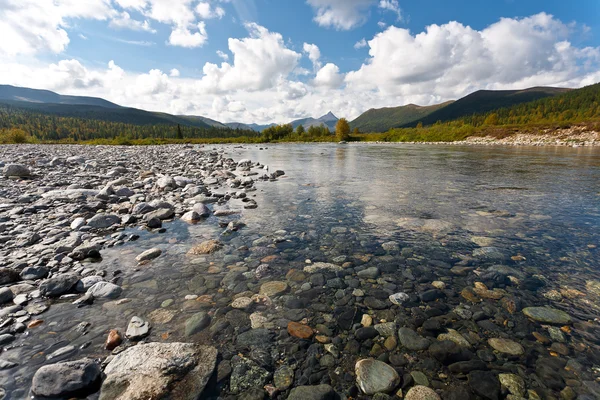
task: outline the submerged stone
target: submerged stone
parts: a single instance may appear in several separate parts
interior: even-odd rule
[[[523,314],[532,319],[538,322],[553,324],[558,324],[562,325],[569,324],[572,322],[571,318],[566,312],[552,308],[546,307],[527,307],[522,310]]]

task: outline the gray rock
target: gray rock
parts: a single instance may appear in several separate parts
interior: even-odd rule
[[[187,337],[199,332],[203,330],[209,326],[211,321],[210,316],[204,312],[200,312],[193,315],[193,316],[186,320],[185,325],[185,336]]]
[[[9,289],[9,288],[5,287],[4,288],[0,288],[0,304],[4,304],[9,302],[13,300],[14,296],[13,292]]]
[[[75,290],[81,293],[85,292],[94,285],[99,282],[103,282],[104,278],[100,276],[96,275],[92,275],[80,279],[76,284],[75,286]]]
[[[5,333],[7,334],[0,334],[0,345],[1,345],[7,344],[15,340],[15,336],[11,334]]]
[[[217,350],[213,347],[196,345],[189,343],[147,343],[134,346],[120,353],[113,358],[104,370],[106,377],[101,387],[100,400],[135,400],[162,399],[195,400],[200,398],[207,383],[215,368],[217,355]]]
[[[141,262],[150,260],[154,259],[158,257],[162,254],[162,250],[158,248],[154,248],[147,250],[140,254],[136,257],[136,261]]]
[[[140,340],[149,334],[150,328],[149,323],[141,318],[136,316],[131,318],[126,331],[126,336],[130,339],[135,341]]]
[[[87,221],[87,225],[93,228],[100,229],[105,229],[117,224],[120,224],[121,220],[120,216],[109,214],[98,214],[93,217]]]
[[[395,389],[400,382],[400,377],[394,368],[383,362],[373,359],[364,359],[356,362],[355,369],[357,386],[361,389],[362,392],[368,395],[372,395],[376,393],[388,393]]]
[[[19,272],[11,268],[0,268],[0,283],[1,285],[13,283],[18,281],[22,279],[21,278]]]
[[[95,298],[103,298],[114,299],[119,297],[122,292],[122,288],[119,286],[109,282],[102,281],[96,283],[87,290],[86,294],[94,297]]]
[[[427,349],[431,342],[427,339],[422,337],[416,332],[409,328],[403,327],[398,330],[398,337],[401,344],[409,350],[418,351]]]
[[[79,279],[76,274],[69,273],[57,275],[42,282],[39,287],[40,294],[44,296],[52,297],[56,297],[61,295],[71,290],[71,289],[76,283]]]
[[[101,374],[100,367],[92,360],[87,358],[82,360],[57,363],[43,366],[37,370],[32,380],[31,391],[36,395],[50,397],[67,397],[93,391],[94,387],[99,381]]]
[[[528,317],[538,322],[561,325],[570,324],[572,321],[570,316],[566,312],[552,308],[548,307],[529,307],[523,309],[522,312]]]
[[[46,267],[42,266],[28,266],[23,269],[20,274],[22,279],[25,280],[34,280],[43,278],[47,276],[48,274],[48,270]]]
[[[150,219],[156,218],[160,220],[166,220],[172,218],[175,214],[172,208],[161,208],[154,211],[152,211],[143,216],[146,221],[152,220]]]
[[[250,389],[257,388],[262,388],[265,384],[270,376],[270,373],[258,365],[257,363],[250,359],[238,356],[234,356],[232,362],[232,373],[230,379],[230,391],[235,394],[242,393]]]
[[[211,212],[209,208],[203,203],[198,203],[193,206],[192,210],[197,213],[200,217],[204,217],[205,218],[210,216]]]
[[[299,386],[292,389],[287,399],[290,400],[333,400],[335,397],[335,393],[333,389],[330,385],[322,384],[323,385],[307,386]]]
[[[146,214],[150,212],[155,211],[155,207],[154,207],[147,203],[146,202],[142,202],[135,205],[132,211],[134,215],[135,214]]]
[[[370,267],[358,272],[357,275],[362,278],[370,279],[374,279],[378,277],[379,275],[379,271],[377,267]]]
[[[13,368],[18,365],[17,363],[10,361],[0,359],[0,370],[5,370]],[[1,399],[1,395],[0,397]]]
[[[197,212],[193,211],[189,211],[182,215],[181,220],[182,220],[189,223],[194,223],[200,221],[202,218]]]
[[[441,400],[440,396],[432,389],[428,387],[420,385],[418,385],[411,388],[407,393],[404,400]]]
[[[31,174],[29,170],[25,165],[19,164],[9,164],[4,167],[3,172],[4,176],[21,177],[29,177]]]

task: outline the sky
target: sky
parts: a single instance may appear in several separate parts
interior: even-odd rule
[[[391,107],[408,104],[429,105],[458,98],[480,89],[520,89],[535,86],[579,87],[600,82],[600,0],[418,0],[0,0],[0,83],[50,90],[63,94],[96,96],[127,106],[175,114],[200,115],[223,122],[282,123],[309,116],[318,117],[330,111],[351,120],[370,108]]]

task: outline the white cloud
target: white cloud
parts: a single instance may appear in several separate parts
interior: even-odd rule
[[[143,21],[139,21],[131,18],[129,12],[123,11],[112,18],[109,24],[110,27],[118,29],[128,29],[136,31],[144,31],[154,33],[156,33],[156,30],[152,29],[148,20]]]
[[[361,25],[367,20],[368,14],[368,9],[376,2],[373,0],[307,0],[307,3],[311,5],[316,12],[314,19],[317,24],[324,27],[332,27],[339,30],[348,30]]]
[[[382,9],[387,10],[393,12],[398,15],[397,16],[398,20],[400,20],[402,16],[400,7],[399,6],[398,0],[380,0],[378,7]]]
[[[218,6],[213,9],[210,3],[206,2],[199,2],[195,9],[196,12],[201,18],[206,19],[217,18],[221,19],[225,14],[224,9]]]
[[[344,76],[341,74],[338,66],[332,63],[328,63],[318,71],[314,80],[314,85],[330,88],[338,88],[342,84],[344,80]]]
[[[80,33],[78,36],[83,40],[87,40],[89,38],[83,34]]]
[[[208,38],[205,27],[205,22],[201,20],[196,26],[197,31],[193,32],[190,28],[180,26],[174,27],[168,41],[169,45],[191,48],[199,47],[203,46]]]
[[[180,75],[180,71],[178,69],[175,68],[171,69],[171,70],[169,74],[170,77],[179,77]]]
[[[304,43],[303,46],[303,51],[307,54],[309,59],[312,63],[315,70],[319,69],[321,66],[320,59],[321,55],[319,47],[317,45],[313,44]]]
[[[355,43],[354,46],[355,49],[359,49],[362,48],[367,47],[367,42],[365,38],[362,38],[362,39]]]
[[[229,55],[220,50],[217,50],[216,52],[218,56],[224,60],[228,60],[229,59]]]
[[[220,67],[215,64],[207,63],[203,68],[204,76],[198,84],[199,88],[210,93],[217,93],[232,90],[239,90],[258,91],[274,87],[277,81],[288,76],[296,67],[301,55],[286,47],[280,33],[269,32],[266,28],[250,22],[246,27],[250,34],[249,38],[237,39],[230,38],[228,42],[229,49],[233,55],[233,65],[223,61]]]
[[[377,23],[379,27],[383,29],[383,28],[387,27],[387,25],[384,21],[380,21]]]

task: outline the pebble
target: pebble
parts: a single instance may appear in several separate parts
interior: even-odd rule
[[[435,391],[428,387],[420,385],[418,385],[409,389],[404,398],[406,400],[441,400],[441,398]]]
[[[149,334],[150,326],[148,322],[139,317],[135,316],[131,318],[129,323],[125,334],[128,339],[136,341],[140,340]]]
[[[380,361],[373,359],[364,359],[358,361],[355,366],[356,381],[357,385],[364,394],[371,395],[381,392],[388,393],[394,390],[400,382],[400,377],[394,368]]]
[[[153,248],[143,252],[136,257],[136,261],[141,262],[148,261],[154,259],[158,257],[162,254],[162,250],[158,248]]]

